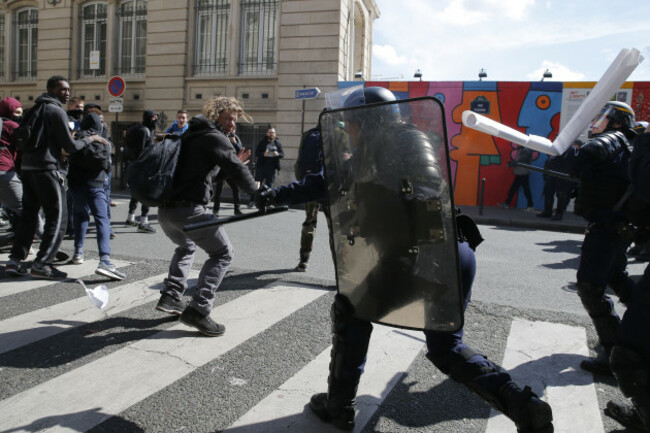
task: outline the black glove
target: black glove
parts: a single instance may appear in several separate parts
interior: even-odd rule
[[[254,201],[256,206],[261,212],[265,212],[266,207],[275,204],[275,195],[274,191],[265,184],[261,184],[258,190],[254,194]]]

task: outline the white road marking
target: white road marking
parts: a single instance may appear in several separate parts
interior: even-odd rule
[[[286,431],[318,433],[334,431],[332,426],[322,422],[306,406],[313,394],[327,391],[327,383],[331,346],[238,420],[223,433],[256,433]],[[421,331],[406,331],[380,325],[374,325],[365,370],[360,383],[357,401],[357,414],[355,420],[355,432],[360,432],[376,411],[390,391],[401,378],[424,346],[424,337]]]
[[[213,310],[212,317],[226,325],[227,331],[221,338],[202,337],[195,329],[180,324],[115,352],[0,402],[0,431],[8,430],[15,431],[83,432],[139,402],[268,328],[329,291],[321,288],[283,284],[257,290],[218,307]]]
[[[589,355],[585,328],[545,322],[532,322],[520,319],[513,319],[502,366],[511,373],[513,379],[521,386],[529,385],[536,394],[543,397],[552,407],[555,433],[589,432],[591,433],[604,432],[596,391],[591,374],[580,369],[579,362]],[[515,424],[504,415],[492,410],[486,433],[516,433]]]
[[[0,354],[85,324],[101,320],[107,316],[113,315],[157,299],[160,295],[159,291],[162,287],[162,282],[168,274],[161,274],[146,279],[109,289],[109,302],[104,314],[92,305],[81,285],[77,283],[72,283],[74,288],[82,297],[0,321]],[[191,271],[190,278],[198,276],[199,271]]]

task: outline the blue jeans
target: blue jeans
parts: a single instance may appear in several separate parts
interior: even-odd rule
[[[80,186],[76,185],[71,187],[74,204],[74,239],[75,253],[82,253],[85,238],[91,214],[94,218],[97,232],[97,241],[100,258],[100,260],[106,261],[110,256],[110,220],[107,210],[107,199],[105,191],[103,187],[92,187],[84,185]],[[88,213],[88,207],[90,210],[90,214]]]

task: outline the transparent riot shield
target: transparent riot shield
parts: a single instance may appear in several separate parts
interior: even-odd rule
[[[403,328],[454,331],[463,326],[463,312],[459,273],[458,253],[444,112],[441,102],[435,98],[426,97],[323,112],[320,118],[323,141],[332,243],[338,290],[350,303],[356,318]]]

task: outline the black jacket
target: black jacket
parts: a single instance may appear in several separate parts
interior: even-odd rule
[[[256,184],[247,167],[238,158],[230,141],[226,136],[214,123],[200,115],[190,119],[188,131],[183,135],[181,152],[174,181],[174,188],[179,191],[170,201],[186,201],[205,204],[209,202],[212,196],[212,179],[221,172],[249,195],[256,190]]]
[[[270,142],[265,136],[258,144],[255,150],[256,164],[256,169],[267,169],[280,170],[280,159],[284,158],[284,154],[281,142],[277,138]],[[268,157],[264,156],[267,146],[272,143],[275,145],[280,156],[274,157]]]
[[[108,176],[108,172],[110,169],[110,155],[111,145],[105,145],[99,142],[88,143],[86,148],[70,156],[70,166],[68,174],[68,178],[70,186],[79,186],[86,185],[92,187],[102,187]],[[102,122],[97,114],[93,113],[88,113],[83,119],[80,124],[80,132],[78,133],[80,138],[88,137],[92,135],[101,135],[103,128]],[[101,161],[102,167],[97,167],[97,162]],[[87,162],[92,159],[92,163]]]
[[[73,154],[87,145],[91,141],[87,138],[79,139],[75,140],[70,133],[68,122],[68,116],[59,100],[49,94],[45,93],[36,99],[36,103],[45,103],[44,119],[43,126],[39,131],[34,131],[37,135],[37,149],[33,152],[23,154],[22,158],[21,169],[25,171],[36,170],[67,170],[66,157],[63,156],[62,150],[69,154]]]

